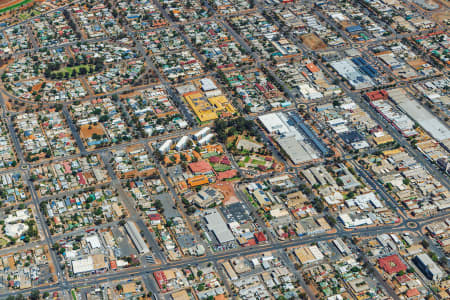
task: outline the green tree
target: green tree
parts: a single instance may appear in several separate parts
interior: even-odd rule
[[[39,290],[34,290],[31,292],[30,299],[31,300],[39,300],[40,296],[40,294]]]

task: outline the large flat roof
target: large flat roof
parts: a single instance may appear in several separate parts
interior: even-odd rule
[[[146,253],[150,252],[150,251],[147,245],[143,239],[141,235],[134,222],[128,220],[125,224],[125,228],[136,247],[139,253]]]
[[[354,63],[349,59],[343,59],[343,60],[332,62],[330,63],[333,68],[352,85],[355,89],[361,89],[371,87],[373,86],[373,82],[370,78],[359,71]]]
[[[205,217],[205,221],[206,219],[208,229],[213,232],[217,239],[221,244],[226,242],[233,241],[234,237],[230,230],[228,229],[227,225],[216,209],[211,209],[207,215]]]
[[[422,127],[434,138],[440,142],[450,138],[450,131],[447,126],[420,104],[416,101],[408,98],[403,98],[399,101],[395,100],[401,108],[413,119]]]
[[[270,113],[257,117],[269,133],[274,134],[284,135],[288,134],[291,130],[287,124],[283,117],[283,114],[277,113]]]
[[[319,158],[317,153],[310,145],[303,141],[299,141],[293,136],[289,137],[284,137],[276,140],[280,146],[286,153],[293,162],[295,164],[299,164]]]

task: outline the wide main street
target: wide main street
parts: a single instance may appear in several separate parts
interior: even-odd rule
[[[377,235],[385,233],[415,232],[420,233],[424,226],[430,223],[447,219],[447,214],[434,217],[414,220],[418,226],[414,228],[409,228],[406,224],[406,220],[394,226],[373,227],[346,231],[339,230],[334,233],[319,234],[311,236],[307,236],[293,240],[270,242],[257,246],[237,249],[225,252],[212,253],[201,257],[186,259],[174,262],[168,262],[164,264],[133,268],[113,273],[92,275],[88,278],[83,278],[60,282],[43,287],[39,289],[42,293],[46,291],[50,292],[62,290],[67,290],[88,285],[92,283],[99,284],[123,278],[129,278],[135,276],[152,276],[153,272],[175,268],[181,268],[206,262],[230,259],[237,256],[241,256],[252,255],[269,251],[282,250],[292,247],[296,247],[322,241],[332,240],[341,237],[347,238]],[[26,294],[34,289],[21,290],[23,291],[11,292],[2,296]]]

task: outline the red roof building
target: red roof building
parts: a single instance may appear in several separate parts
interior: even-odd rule
[[[405,275],[399,276],[395,279],[402,285],[403,285],[411,280],[411,279],[407,274],[403,274]]]
[[[112,270],[116,270],[117,268],[117,264],[115,260],[111,260],[110,262],[110,266]]]
[[[392,274],[407,270],[407,267],[396,254],[388,256],[379,259],[378,262],[380,266],[383,270],[389,274]]]
[[[318,72],[321,70],[313,63],[309,63],[305,65],[308,70],[313,73]]]
[[[228,157],[226,156],[224,156],[220,162],[221,163],[227,165],[231,165],[231,163]]]
[[[211,172],[213,170],[211,166],[208,162],[204,160],[199,160],[201,161],[194,162],[189,164],[189,167],[191,171],[195,174],[205,174]]]
[[[255,239],[251,238],[252,239],[248,239],[247,242],[244,246],[252,246],[256,245],[256,243]]]
[[[229,170],[226,171],[222,172],[221,172],[217,174],[217,180],[223,180],[232,178],[236,176],[237,174],[237,170],[233,169]]]
[[[82,173],[80,171],[77,175],[79,184],[81,185],[85,185],[86,183],[86,181]]]
[[[263,232],[258,232],[254,233],[254,235],[258,243],[264,242],[268,240],[267,239]]]
[[[209,158],[209,161],[212,163],[219,163],[220,161],[220,157],[216,156],[213,156]]]
[[[151,221],[161,221],[161,216],[158,214],[149,214],[148,216]]]
[[[165,275],[164,271],[156,271],[158,272],[154,272],[154,276],[157,283],[160,289],[163,289],[163,286],[167,283],[167,279]]]
[[[375,91],[367,92],[366,95],[370,101],[385,100],[389,99],[388,98],[388,93],[384,90],[379,90]]]
[[[418,288],[412,288],[414,289],[410,289],[406,292],[406,296],[409,298],[417,297],[420,296],[420,292],[416,289]]]

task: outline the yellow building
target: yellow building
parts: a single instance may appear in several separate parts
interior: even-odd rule
[[[197,175],[199,176],[195,176],[190,178],[189,177],[187,181],[190,186],[193,187],[199,186],[201,185],[208,184],[209,182],[208,178],[204,175]]]
[[[224,112],[233,114],[237,111],[235,109],[225,96],[215,96],[208,99],[199,91],[194,91],[183,94],[183,96],[189,105],[201,122],[206,122],[214,120],[218,118],[220,113]]]
[[[373,138],[376,145],[380,145],[393,142],[395,140],[389,135],[387,134],[383,134],[385,135],[377,136]]]
[[[217,96],[209,98],[208,100],[215,108],[217,113],[218,112],[227,112],[231,114],[233,114],[237,111],[235,109],[225,96],[221,95],[219,96]]]
[[[383,155],[387,156],[391,156],[402,152],[403,150],[399,148],[397,149],[395,149],[383,151]]]

